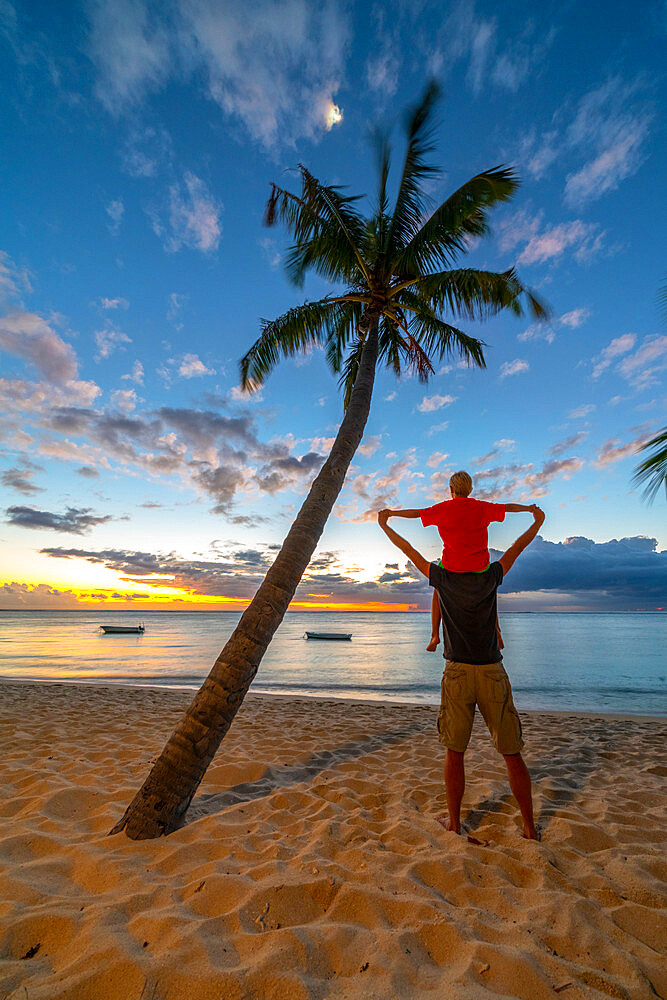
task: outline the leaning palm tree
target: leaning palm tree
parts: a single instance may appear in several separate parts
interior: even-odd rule
[[[357,199],[344,195],[339,187],[322,185],[302,164],[299,168],[301,187],[299,195],[272,184],[265,220],[269,226],[281,221],[294,239],[287,260],[287,273],[298,286],[309,269],[344,288],[343,292],[297,306],[273,321],[262,321],[262,334],[240,362],[242,387],[250,391],[261,385],[280,358],[321,346],[344,391],[344,414],[335,442],[267,575],[143,785],[112,832],[123,830],[134,840],[156,837],[176,829],[248,690],[271,638],[282,620],[318,542],[365,429],[378,361],[399,375],[406,368],[425,381],[434,370],[432,362],[454,354],[484,368],[483,343],[450,324],[441,314],[479,320],[506,309],[521,315],[525,302],[534,316],[543,318],[546,309],[522,284],[513,269],[498,273],[454,266],[471,241],[487,234],[490,208],[510,198],[518,184],[514,171],[499,166],[474,177],[433,211],[429,211],[424,186],[437,171],[426,161],[432,148],[433,111],[438,89],[432,83],[407,118],[407,148],[393,211],[389,206],[388,184],[390,153],[387,138],[378,138],[379,178],[377,201],[367,219],[356,206]]]

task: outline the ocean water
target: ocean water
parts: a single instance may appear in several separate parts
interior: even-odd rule
[[[198,688],[239,619],[238,612],[42,612],[0,612],[0,677]],[[505,643],[504,658],[518,708],[667,715],[667,614],[575,614],[503,613],[501,621]],[[429,613],[370,613],[288,612],[263,660],[252,688],[256,692],[438,704],[443,661],[441,653],[429,654],[424,650],[430,634]],[[145,623],[144,635],[103,635],[99,623],[133,624]],[[324,642],[304,639],[305,630],[353,632],[351,642]]]

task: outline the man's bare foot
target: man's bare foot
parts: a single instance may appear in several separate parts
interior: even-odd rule
[[[437,817],[437,822],[442,826],[449,832],[453,832],[457,834],[461,834],[461,828],[460,821],[458,824],[454,824],[446,814],[441,816]]]
[[[524,825],[522,836],[526,839],[538,841],[541,841],[542,833],[542,828],[538,825],[531,825],[533,826]]]
[[[427,651],[432,652],[436,650],[439,643],[439,636],[432,636],[430,641],[426,648]]]

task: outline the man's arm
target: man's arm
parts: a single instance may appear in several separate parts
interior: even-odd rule
[[[533,515],[534,521],[530,528],[517,539],[503,555],[499,561],[502,567],[504,576],[508,573],[517,558],[534,539],[545,519],[545,513],[536,505],[532,505],[531,510]]]
[[[416,518],[420,517],[421,511],[420,509],[407,509],[401,510],[387,509],[383,512],[389,517],[396,516],[407,518]]]
[[[430,574],[430,563],[405,539],[388,526],[387,521],[392,512],[387,509],[378,512],[378,522],[380,526],[392,543],[402,551],[412,562],[419,571],[428,579]]]
[[[509,502],[511,503],[506,503],[499,501],[505,508],[506,512],[532,512],[536,509],[536,505],[525,505]]]

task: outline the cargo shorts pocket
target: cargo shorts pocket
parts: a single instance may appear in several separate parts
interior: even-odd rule
[[[448,666],[445,671],[442,682],[442,687],[443,703],[446,698],[456,701],[462,700],[464,696],[468,675],[466,668]]]

